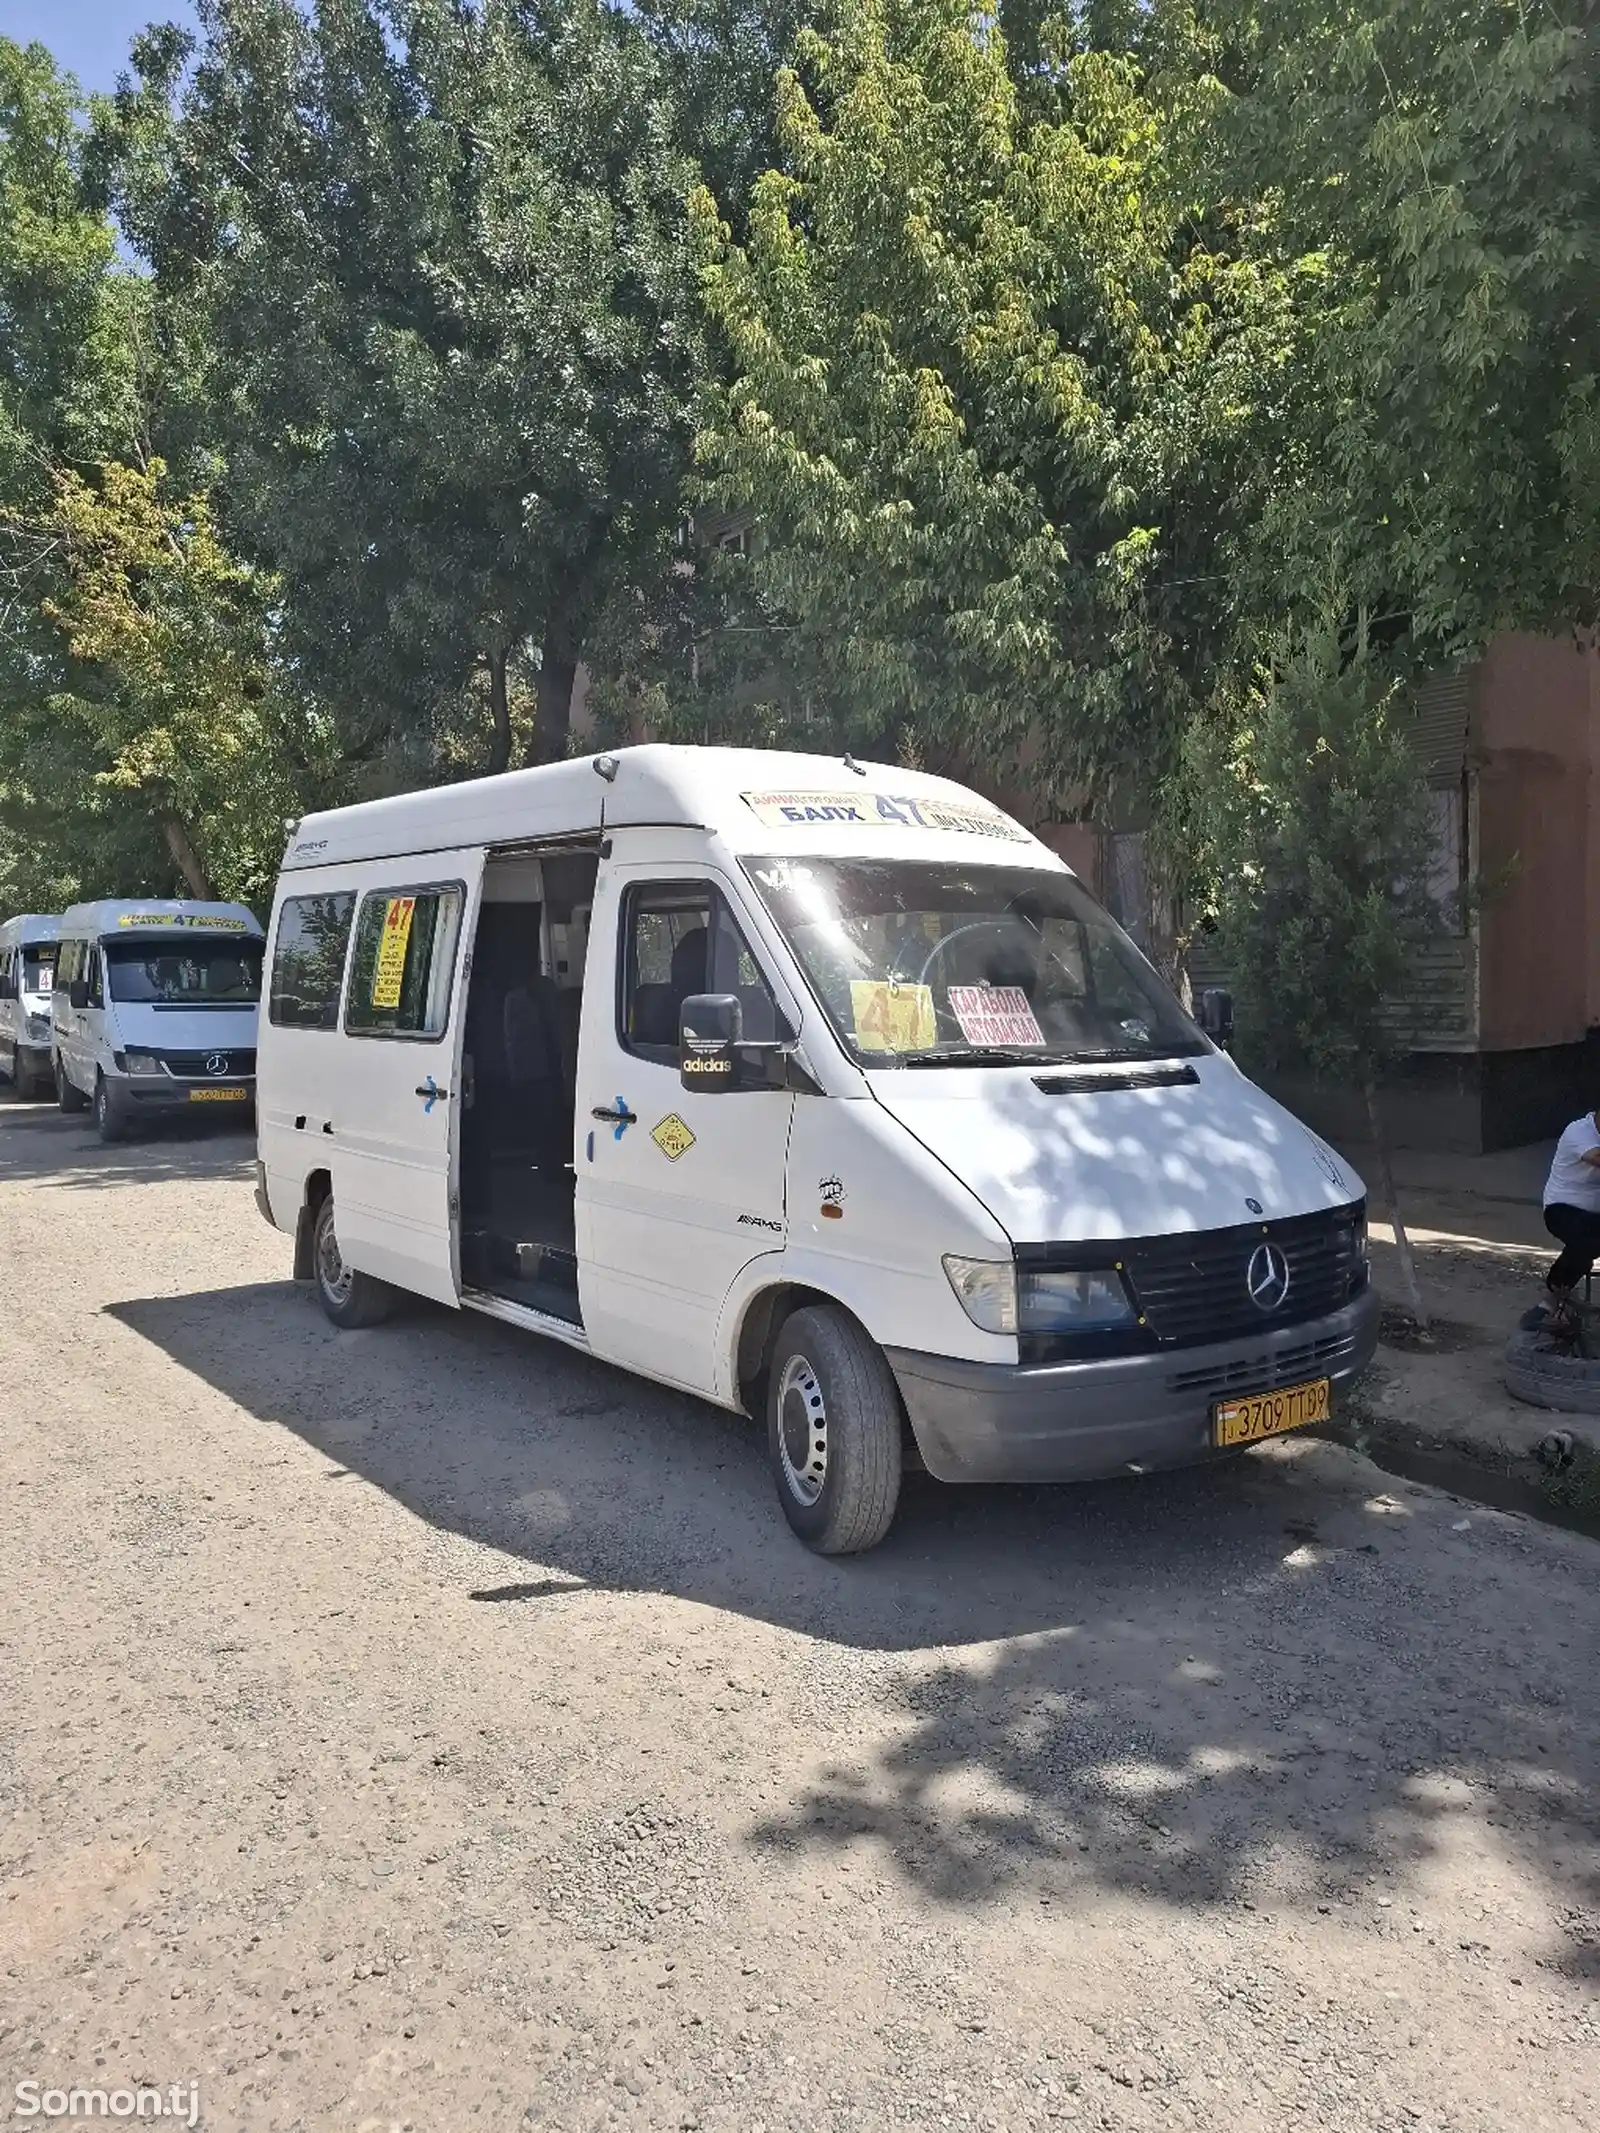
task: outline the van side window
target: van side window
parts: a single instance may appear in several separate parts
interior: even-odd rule
[[[339,997],[356,896],[350,891],[285,899],[279,915],[269,995],[269,1021],[278,1026],[329,1031],[337,1028]]]
[[[101,949],[96,945],[89,944],[86,948],[86,972],[88,987],[88,1005],[93,1008],[101,1008],[104,1004],[103,968],[104,959]]]
[[[76,971],[79,943],[74,940],[63,940],[60,944],[56,965],[54,987],[56,991],[64,992],[69,988]]]
[[[368,892],[361,901],[346,996],[345,1029],[354,1034],[431,1039],[441,1037],[447,1024],[456,945],[459,933],[463,898],[459,885]]]
[[[744,1036],[751,1042],[771,1041],[780,1034],[777,1001],[720,892],[704,881],[637,884],[627,890],[622,916],[622,954],[620,958],[619,1036],[626,1049],[672,1065],[679,1059],[679,1026],[683,1000],[700,993],[735,993],[742,1000]]]

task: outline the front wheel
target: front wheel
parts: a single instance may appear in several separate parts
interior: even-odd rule
[[[885,1357],[858,1321],[838,1306],[816,1304],[796,1312],[786,1322],[773,1353],[768,1395],[769,1452],[784,1513],[795,1533],[816,1552],[829,1555],[862,1552],[883,1539],[894,1519],[902,1477],[902,1417],[898,1392]]]
[[[63,1114],[80,1114],[86,1106],[86,1099],[69,1078],[63,1061],[58,1057],[56,1063],[56,1078],[58,1107]]]
[[[313,1276],[319,1300],[328,1319],[340,1329],[356,1329],[376,1325],[391,1315],[396,1295],[390,1286],[351,1267],[342,1256],[336,1234],[333,1196],[329,1194],[319,1206],[313,1233]]]
[[[97,1077],[93,1103],[93,1118],[98,1137],[103,1144],[113,1144],[124,1139],[127,1132],[127,1120],[121,1106],[113,1096],[103,1074]]]

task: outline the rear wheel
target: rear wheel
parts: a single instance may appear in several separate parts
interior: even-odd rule
[[[768,1391],[769,1453],[783,1510],[794,1532],[819,1554],[864,1552],[884,1537],[894,1518],[902,1476],[902,1421],[899,1395],[885,1357],[858,1321],[836,1305],[816,1305],[797,1311],[785,1324],[773,1352]]]
[[[397,1296],[391,1286],[356,1270],[344,1260],[337,1241],[333,1198],[330,1192],[318,1209],[313,1232],[313,1276],[319,1300],[330,1322],[343,1329],[355,1329],[379,1324],[391,1314]]]
[[[70,1114],[82,1113],[86,1106],[86,1099],[71,1081],[67,1073],[63,1062],[58,1056],[56,1062],[56,1078],[58,1107],[63,1113]]]
[[[48,1088],[48,1075],[44,1072],[36,1073],[33,1069],[24,1065],[18,1053],[15,1058],[13,1077],[17,1093],[23,1100],[33,1100],[45,1094]]]

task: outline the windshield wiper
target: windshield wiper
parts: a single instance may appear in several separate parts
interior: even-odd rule
[[[952,1050],[931,1048],[884,1055],[886,1061],[891,1059],[898,1065],[912,1067],[975,1064],[1057,1065],[1070,1062],[1081,1056],[1075,1052],[1065,1052],[1044,1047],[995,1045],[966,1047]]]
[[[1155,1065],[1171,1058],[1193,1056],[1199,1048],[1186,1040],[1172,1046],[1153,1050],[1145,1047],[1055,1048],[995,1045],[947,1049],[929,1048],[879,1054],[863,1064],[910,1067],[933,1067],[953,1065],[1098,1066],[1119,1063]]]

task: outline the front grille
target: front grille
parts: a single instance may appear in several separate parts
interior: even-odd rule
[[[256,1052],[254,1048],[219,1049],[212,1052],[167,1052],[161,1055],[168,1070],[174,1077],[200,1080],[235,1078],[253,1075],[256,1069]],[[227,1063],[219,1073],[207,1062],[219,1058]]]
[[[1194,1234],[1141,1240],[1126,1247],[1124,1262],[1141,1315],[1164,1347],[1210,1343],[1317,1319],[1343,1306],[1355,1292],[1353,1246],[1355,1208]],[[1262,1310],[1251,1297],[1248,1274],[1253,1255],[1264,1242],[1276,1246],[1288,1265],[1288,1289],[1274,1309]]]
[[[1242,1358],[1224,1364],[1177,1372],[1167,1378],[1168,1390],[1175,1394],[1199,1394],[1207,1396],[1261,1394],[1314,1377],[1332,1376],[1348,1365],[1356,1353],[1356,1335],[1350,1334]]]

